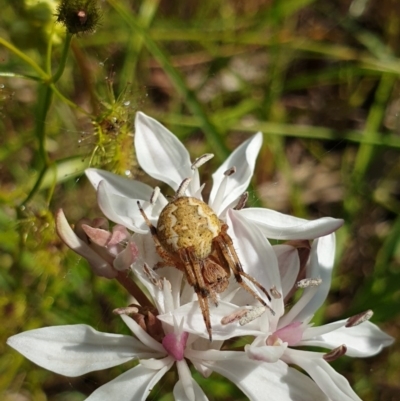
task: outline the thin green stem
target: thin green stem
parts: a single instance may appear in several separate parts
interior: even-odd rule
[[[22,52],[17,48],[3,38],[0,37],[0,44],[1,44],[12,52],[24,61],[34,69],[40,76],[43,81],[45,81],[49,80],[49,75],[32,59]]]
[[[67,33],[65,40],[64,45],[61,56],[57,71],[56,72],[52,77],[52,82],[53,84],[57,82],[61,77],[64,71],[68,54],[70,47],[71,42],[73,35],[69,33]]]

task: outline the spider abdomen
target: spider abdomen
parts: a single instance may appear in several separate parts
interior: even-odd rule
[[[212,252],[212,241],[221,231],[221,225],[220,221],[212,209],[205,203],[197,198],[181,196],[175,199],[165,206],[160,215],[157,226],[158,237],[163,247],[172,254],[176,253],[180,249],[192,247],[197,258],[204,259]]]

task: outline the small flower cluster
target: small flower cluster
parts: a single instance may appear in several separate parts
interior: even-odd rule
[[[235,383],[251,400],[350,401],[360,400],[344,377],[336,372],[329,363],[343,355],[365,357],[373,355],[392,343],[393,339],[367,320],[373,315],[370,311],[343,320],[318,327],[312,326],[312,317],[325,300],[329,291],[335,252],[335,232],[343,224],[342,220],[327,217],[309,221],[262,208],[244,208],[246,198],[245,191],[252,177],[256,158],[262,143],[262,133],[256,134],[237,148],[212,176],[213,184],[207,204],[225,231],[218,241],[220,247],[207,256],[207,264],[182,245],[177,245],[181,234],[169,239],[171,247],[176,246],[178,256],[167,252],[159,241],[156,228],[162,211],[180,196],[196,198],[201,206],[203,201],[198,168],[213,155],[205,155],[192,162],[187,151],[178,139],[158,122],[142,113],[137,113],[135,124],[135,145],[138,163],[146,173],[170,186],[177,193],[170,203],[160,191],[140,182],[121,177],[102,170],[88,169],[86,175],[98,193],[98,203],[104,215],[116,224],[110,231],[106,219],[82,220],[72,231],[62,211],[57,213],[57,231],[67,245],[88,260],[95,274],[108,278],[117,278],[136,300],[134,304],[116,310],[135,336],[101,333],[86,325],[57,326],[28,331],[9,338],[8,344],[37,364],[62,375],[73,376],[111,367],[135,359],[139,361],[136,366],[95,391],[87,400],[94,401],[115,398],[122,400],[145,400],[153,387],[174,364],[179,378],[173,389],[175,400],[206,401],[207,397],[192,377],[188,362],[206,378],[215,371]],[[222,348],[223,341],[242,336],[252,336],[254,340],[240,351]],[[226,286],[209,278],[205,267],[217,276],[218,269],[226,273]],[[320,347],[331,351],[316,352],[300,349],[307,346]],[[301,292],[296,303],[289,308],[285,307],[297,291]],[[210,331],[206,331],[204,310],[209,311]],[[268,239],[279,239],[281,244],[272,246]],[[147,288],[147,295],[142,293],[136,282]],[[132,271],[135,279],[128,278],[125,271]],[[200,277],[196,265],[202,265]],[[300,367],[306,374],[291,366]]]

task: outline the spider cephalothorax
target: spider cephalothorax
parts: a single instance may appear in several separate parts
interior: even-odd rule
[[[186,186],[184,181],[174,197],[163,209],[158,219],[157,228],[152,225],[138,202],[141,213],[150,229],[156,248],[157,252],[164,261],[157,264],[156,267],[171,265],[176,267],[184,273],[188,282],[196,292],[210,340],[212,339],[212,332],[208,301],[209,296],[217,306],[217,294],[222,292],[227,288],[231,271],[240,285],[249,292],[267,308],[267,304],[243,280],[243,276],[254,284],[270,299],[269,294],[256,280],[243,271],[242,266],[234,248],[231,237],[227,234],[228,226],[220,220],[211,208],[201,200],[194,197],[188,197],[183,195]]]

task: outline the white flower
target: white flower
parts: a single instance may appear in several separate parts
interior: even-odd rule
[[[145,400],[154,386],[176,362],[179,378],[173,389],[175,400],[204,401],[208,399],[200,387],[192,378],[187,359],[206,377],[214,370],[231,380],[252,400],[265,400],[265,393],[281,401],[290,401],[294,399],[301,401],[323,401],[327,399],[313,382],[282,362],[272,365],[249,359],[245,352],[221,351],[210,349],[211,344],[195,335],[190,335],[183,330],[183,320],[179,323],[175,320],[172,326],[164,324],[161,342],[157,341],[130,317],[122,314],[121,317],[136,337],[99,332],[86,325],[58,326],[32,330],[10,337],[7,343],[33,362],[58,374],[73,377],[97,370],[109,368],[135,359],[139,360],[139,364],[98,389],[85,400],[88,401],[102,401],[112,399],[120,401],[132,401]],[[157,298],[159,305],[165,313],[170,313],[179,299],[173,296],[177,291],[171,287],[180,285],[180,280],[174,279],[172,285],[165,278],[160,285],[153,285],[147,279],[147,288],[154,287],[153,293]]]
[[[385,334],[375,325],[362,319],[370,317],[370,313],[314,328],[310,322],[314,314],[326,299],[330,286],[332,269],[334,264],[335,238],[333,234],[316,239],[313,243],[306,271],[306,278],[321,278],[321,285],[304,289],[302,295],[295,305],[285,314],[284,299],[295,284],[299,270],[299,259],[296,249],[288,245],[271,246],[265,238],[263,231],[255,224],[249,221],[238,211],[229,211],[227,220],[233,229],[231,235],[234,241],[240,244],[238,251],[239,257],[249,273],[268,289],[274,287],[274,291],[282,297],[272,297],[271,306],[276,315],[266,313],[242,328],[236,323],[228,324],[226,330],[221,323],[222,318],[234,313],[234,304],[224,304],[223,308],[213,310],[214,328],[219,340],[229,338],[234,333],[252,334],[256,337],[252,344],[245,347],[246,352],[252,360],[269,363],[272,369],[276,362],[284,362],[290,365],[296,365],[304,369],[331,401],[350,401],[361,400],[351,388],[347,380],[333,369],[328,362],[344,354],[354,357],[366,357],[374,355],[393,342],[393,338]],[[329,354],[300,350],[290,347],[315,346],[334,350]],[[195,316],[190,320],[185,322],[183,329],[190,332],[198,330],[197,320]],[[189,304],[174,311],[173,318],[178,319],[193,306]],[[244,305],[246,294],[242,293],[241,298],[231,301],[236,305]],[[167,315],[158,317],[167,323],[171,318]]]
[[[200,183],[197,168],[193,168],[189,153],[178,139],[168,130],[158,122],[138,111],[135,122],[135,146],[137,159],[142,169],[152,177],[168,184],[175,192],[184,179],[191,178],[191,182],[185,195],[201,198],[202,187]],[[154,205],[149,204],[150,198],[153,192],[153,188],[140,182],[132,180],[98,169],[87,169],[86,174],[92,184],[98,192],[98,203],[104,214],[111,220],[141,234],[147,233],[148,229],[139,212],[136,201],[140,201],[147,215],[154,225],[161,211],[167,203],[167,199],[160,193]],[[213,180],[213,186],[210,193],[209,205],[220,218],[224,221],[228,209],[234,207],[248,186],[254,171],[255,161],[262,143],[262,133],[257,133],[236,149],[212,176]],[[262,208],[248,208],[240,211],[250,220],[254,221],[262,230],[268,238],[285,239],[313,239],[333,232],[343,224],[343,220],[326,217],[313,221],[309,221]],[[225,174],[228,170],[232,174]],[[235,172],[231,170],[234,166]]]

